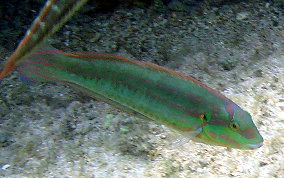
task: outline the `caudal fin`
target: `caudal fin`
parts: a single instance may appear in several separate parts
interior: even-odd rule
[[[56,58],[56,55],[60,55],[61,51],[49,46],[43,50],[34,52],[35,53],[31,54],[29,58],[25,59],[18,68],[20,77],[22,81],[27,82],[40,81],[38,82],[54,81],[56,80],[54,75],[55,73],[53,70],[57,68],[52,63],[50,59],[52,58]]]

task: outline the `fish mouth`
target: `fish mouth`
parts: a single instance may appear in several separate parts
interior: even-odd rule
[[[258,142],[260,143],[252,144],[246,144],[246,146],[250,149],[256,149],[261,147],[262,145],[263,147],[263,142]]]

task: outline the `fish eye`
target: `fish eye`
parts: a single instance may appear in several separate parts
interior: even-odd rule
[[[239,128],[239,124],[235,122],[233,122],[230,124],[230,128],[234,130],[238,130]]]
[[[200,118],[205,121],[207,121],[207,118],[205,114],[200,114]]]

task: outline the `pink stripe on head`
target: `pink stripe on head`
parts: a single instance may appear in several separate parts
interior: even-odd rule
[[[232,120],[233,120],[233,118],[235,110],[236,104],[234,102],[230,101],[225,107],[227,112],[228,112],[229,116],[229,119]]]

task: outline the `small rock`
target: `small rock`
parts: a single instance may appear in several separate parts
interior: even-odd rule
[[[236,15],[236,19],[241,21],[242,20],[248,19],[249,13],[247,12],[241,12]]]
[[[95,33],[94,38],[93,36],[90,40],[89,38],[89,42],[94,43],[98,41],[101,37],[101,34],[99,33]]]
[[[8,164],[4,164],[6,165],[3,165],[1,169],[4,170],[5,170],[11,166]]]

